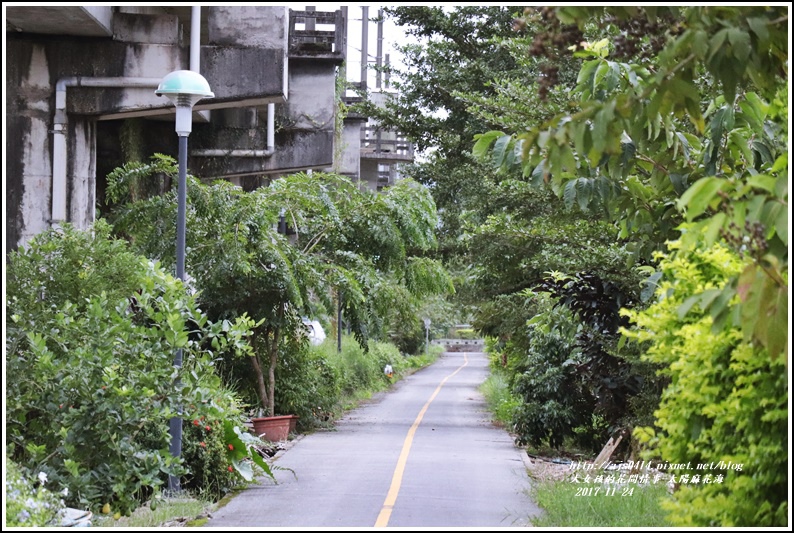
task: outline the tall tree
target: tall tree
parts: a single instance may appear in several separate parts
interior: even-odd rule
[[[608,226],[599,226],[600,212],[574,213],[554,204],[546,193],[528,191],[520,173],[504,172],[470,152],[472,138],[492,127],[521,127],[541,123],[567,106],[567,94],[552,91],[551,72],[558,82],[574,85],[580,60],[560,54],[553,60],[527,55],[526,50],[547,33],[546,29],[556,17],[553,10],[512,6],[472,6],[443,8],[408,6],[385,10],[388,16],[421,42],[403,47],[407,68],[395,73],[397,94],[382,108],[371,105],[365,110],[383,123],[402,130],[423,149],[430,149],[428,159],[408,171],[417,179],[430,187],[441,217],[441,250],[449,265],[455,264],[461,278],[460,293],[475,309],[483,309],[482,303],[501,294],[511,294],[541,282],[545,271],[559,269],[572,273],[595,268],[616,282],[633,278],[613,265],[603,268],[596,259],[604,254],[595,249],[614,237]],[[566,39],[582,40],[582,31],[567,29]],[[500,328],[498,315],[490,314],[487,328]],[[537,14],[539,20],[526,22],[518,17],[526,13]],[[588,225],[599,230],[575,235]],[[618,256],[623,243],[610,242]],[[579,259],[564,249],[579,251]],[[560,255],[548,253],[556,247]],[[563,265],[565,256],[574,259]]]
[[[301,316],[334,313],[340,304],[357,340],[366,349],[368,337],[378,337],[380,326],[391,318],[390,313],[411,313],[423,296],[453,290],[448,277],[441,264],[425,255],[435,247],[436,207],[425,188],[410,180],[403,180],[380,194],[361,190],[346,178],[328,173],[286,175],[268,187],[247,192],[223,180],[206,185],[191,177],[188,182],[188,195],[186,272],[192,277],[202,308],[215,319],[249,317],[257,323],[252,340],[255,352],[250,358],[262,407],[272,416],[275,408],[275,373],[280,350],[290,349],[300,336]],[[170,264],[173,260],[173,193],[131,203],[124,203],[132,183],[161,172],[172,175],[176,170],[172,159],[157,155],[150,164],[130,163],[109,176],[109,198],[119,204],[113,214],[115,229],[128,236],[143,254]],[[279,213],[283,215],[291,236],[277,231]]]
[[[501,6],[466,6],[458,7],[400,6],[383,11],[409,34],[418,38],[419,43],[401,46],[405,67],[399,70],[390,66],[395,93],[382,108],[370,103],[363,104],[364,112],[386,126],[402,131],[415,143],[418,151],[425,153],[427,160],[409,171],[410,175],[430,188],[441,218],[440,243],[442,253],[454,251],[456,239],[460,233],[460,214],[479,202],[483,177],[490,171],[471,157],[469,148],[472,135],[494,127],[468,111],[468,103],[457,95],[459,91],[474,92],[487,96],[495,95],[491,80],[511,72],[524,77],[524,71],[516,71],[516,63],[511,53],[500,45],[498,39],[512,33],[512,20],[521,8]]]
[[[674,7],[560,8],[555,11],[561,22],[583,28],[593,24],[606,35],[620,31],[615,39],[627,61],[613,60],[609,39],[574,46],[573,55],[585,59],[578,76],[572,107],[541,123],[527,124],[525,131],[507,133],[492,131],[481,135],[474,149],[480,155],[490,152],[495,164],[518,170],[539,183],[546,183],[569,204],[577,202],[584,208],[601,207],[621,227],[621,235],[633,238],[638,257],[649,257],[678,235],[678,225],[683,221],[696,223],[681,244],[691,248],[703,227],[708,244],[723,239],[752,259],[740,276],[732,278],[718,298],[712,292],[700,299],[719,325],[734,316],[741,317],[744,334],[766,347],[773,356],[787,350],[787,285],[783,273],[788,269],[788,127],[787,63],[788,11],[784,6],[760,7]],[[663,31],[663,38],[642,33],[650,27]],[[738,293],[742,306],[734,307],[728,302]],[[759,240],[752,250],[742,243]]]
[[[572,25],[559,26],[554,9],[493,6],[472,6],[451,8],[400,7],[386,12],[421,42],[404,48],[409,68],[397,74],[397,94],[380,110],[373,106],[366,111],[382,122],[405,131],[422,148],[432,148],[428,160],[409,170],[417,179],[429,185],[441,213],[444,259],[459,273],[459,298],[470,306],[474,326],[481,332],[501,339],[506,351],[525,358],[529,347],[525,322],[538,310],[524,291],[552,286],[546,282],[552,270],[564,277],[566,288],[554,286],[576,312],[586,305],[602,309],[640,299],[639,275],[630,269],[629,241],[620,238],[603,211],[582,208],[579,202],[556,203],[553,193],[537,187],[543,180],[497,164],[470,149],[473,137],[492,127],[523,130],[529,125],[540,124],[568,108],[569,93],[555,89],[555,82],[573,87],[581,60],[559,52],[550,58],[542,54],[527,55],[527,49],[565,50],[563,45],[583,41],[583,31]],[[585,326],[585,313],[576,314],[589,334],[569,339],[572,352],[586,353],[581,362],[592,369],[589,387],[605,398],[616,388],[613,370],[621,364],[606,351],[617,344],[617,325],[612,323],[607,333],[596,320]],[[615,401],[591,401],[588,405],[602,407],[611,424],[626,414],[610,407]],[[601,287],[609,287],[613,294],[607,303],[590,296]],[[504,151],[505,142],[493,149],[512,162],[516,155]],[[549,35],[557,26],[564,35],[560,38]],[[520,19],[521,15],[533,15],[534,20]],[[592,412],[580,417],[590,421]],[[635,377],[629,371],[626,384]]]

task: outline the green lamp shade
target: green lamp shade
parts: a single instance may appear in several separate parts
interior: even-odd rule
[[[214,98],[214,94],[210,89],[210,87],[206,79],[198,73],[190,70],[179,70],[170,73],[164,77],[155,93],[158,96],[167,96],[172,99],[180,97],[187,97],[194,102],[204,98]]]

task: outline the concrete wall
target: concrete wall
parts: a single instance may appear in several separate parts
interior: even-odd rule
[[[277,106],[277,121],[282,127],[280,132],[277,128],[276,139],[277,150],[272,163],[276,168],[297,169],[313,168],[318,170],[333,165],[333,155],[337,105],[335,91],[335,64],[328,62],[291,59],[289,82],[290,88],[288,102],[283,106]]]
[[[217,6],[212,8],[210,17],[208,21],[209,44],[223,46],[245,46],[287,50],[289,9],[283,6],[275,7],[265,10],[258,6],[246,6]]]
[[[305,169],[323,169],[333,165],[337,105],[335,95],[335,63],[319,60],[311,61],[290,59],[288,84],[289,91],[286,104],[276,104],[275,129],[275,150],[272,155],[207,157],[192,155],[189,164],[194,173],[207,177],[231,177],[268,174],[282,174]],[[223,113],[223,118],[216,120],[214,116],[210,124],[198,126],[191,135],[191,154],[206,150],[257,150],[262,151],[267,148],[267,131],[266,108],[257,108],[255,114]]]
[[[157,49],[154,54],[138,45],[139,53],[131,52],[129,45],[102,39],[101,45],[92,39],[46,38],[26,35],[9,35],[6,42],[7,63],[6,90],[7,106],[6,167],[8,219],[6,234],[6,252],[49,227],[52,210],[52,130],[55,111],[55,83],[62,78],[76,76],[94,76],[105,77],[140,76],[145,71],[165,73],[179,65],[174,54],[164,53],[160,45],[154,45]],[[67,89],[67,162],[66,205],[69,221],[84,228],[94,220],[95,193],[96,121],[101,115],[110,116],[124,110],[160,109],[157,113],[163,114],[163,105],[153,94],[154,89],[92,88],[75,87]],[[156,65],[156,69],[146,69],[147,62]],[[129,55],[137,56],[138,61],[130,62]]]
[[[90,118],[79,120],[73,120],[69,125],[69,132],[67,136],[68,152],[72,156],[67,159],[67,175],[72,179],[69,179],[67,192],[68,196],[68,218],[74,225],[84,228],[88,227],[95,221],[96,199],[96,121]]]
[[[360,179],[363,188],[366,183],[366,188],[373,191],[378,191],[378,164],[377,160],[367,159],[362,159],[360,165]]]
[[[56,81],[66,77],[127,77],[160,79],[170,72],[189,67],[188,30],[173,13],[189,13],[189,7],[139,9],[59,7],[50,6],[39,8],[8,8],[18,25],[7,24],[6,41],[6,253],[49,227],[52,208],[52,135]],[[276,171],[326,167],[332,165],[334,125],[334,63],[289,60],[289,9],[283,6],[203,7],[206,37],[201,47],[201,71],[217,98],[200,101],[194,110],[252,108],[259,118],[269,102],[290,102],[279,109],[282,127],[277,136],[277,153],[259,170]],[[173,124],[173,103],[154,95],[154,87],[127,88],[121,87],[68,87],[67,92],[67,166],[66,203],[68,221],[85,228],[93,222],[98,189],[105,177],[97,177],[97,139],[99,123],[134,117],[154,119],[149,146],[167,154],[177,145],[176,133],[162,134],[163,124]],[[260,148],[265,144],[262,119],[243,132],[194,121],[194,135],[203,128],[210,132],[202,141],[210,148],[225,141]],[[81,22],[63,26],[65,35],[58,34],[58,20]],[[102,128],[102,132],[116,132],[119,128]],[[191,135],[191,144],[202,139]],[[122,153],[111,146],[110,153]]]
[[[51,149],[48,131],[52,116],[50,105],[51,87],[43,46],[28,46],[17,49],[12,61],[7,61],[6,75],[7,79],[6,96],[6,157],[5,161],[6,207],[6,247],[13,246],[20,240],[49,228],[51,168],[49,154]],[[13,42],[9,42],[7,54],[13,53]]]
[[[338,139],[338,143],[335,147],[336,155],[334,165],[331,169],[333,172],[347,176],[358,182],[360,175],[360,165],[361,161],[360,144],[361,127],[367,120],[363,118],[346,118],[344,122],[344,126],[341,137]]]

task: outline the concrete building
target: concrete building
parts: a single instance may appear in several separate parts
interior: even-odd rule
[[[4,6],[6,69],[5,134],[6,254],[53,225],[66,221],[84,229],[90,226],[103,209],[107,173],[129,161],[146,161],[154,152],[177,156],[178,141],[174,130],[175,107],[168,99],[155,96],[154,91],[164,76],[175,70],[190,69],[205,76],[216,97],[199,101],[194,108],[188,165],[190,173],[203,179],[226,178],[247,190],[266,185],[274,178],[291,172],[312,169],[336,172],[361,181],[362,186],[376,191],[397,181],[399,164],[413,160],[413,147],[404,138],[355,113],[342,113],[346,80],[339,80],[346,57],[347,8],[331,12],[291,9],[285,6],[194,6],[172,7],[144,6],[51,6],[31,5]],[[379,77],[371,97],[377,101],[387,94]],[[362,7],[364,27],[370,24]],[[362,61],[362,80],[367,61]],[[379,44],[383,26],[378,25]],[[368,57],[363,43],[362,58]]]
[[[400,132],[384,128],[376,121],[370,118],[361,128],[360,135],[360,165],[359,178],[362,183],[366,183],[368,188],[379,191],[393,184],[401,177],[400,168],[402,164],[413,162],[414,158],[414,145]],[[377,105],[382,105],[389,96],[389,91],[380,90],[369,93],[369,99]]]
[[[186,69],[198,71],[206,78],[216,97],[199,101],[194,108],[193,131],[190,136],[188,169],[197,177],[225,177],[248,189],[267,184],[271,177],[297,170],[332,168],[344,125],[338,118],[337,67],[345,61],[346,20],[343,11],[323,13],[292,10],[284,6],[216,6],[194,7],[118,6],[49,6],[35,5],[4,6],[6,67],[5,162],[6,208],[6,254],[36,234],[64,221],[80,227],[90,227],[102,206],[107,172],[129,160],[145,160],[156,151],[176,156],[178,144],[174,128],[174,106],[153,93],[159,83],[170,71]]]
[[[349,113],[345,120],[345,145],[348,149],[345,153],[343,173],[356,176],[360,181],[362,187],[378,191],[394,183],[401,177],[400,168],[402,164],[414,162],[414,146],[401,133],[382,127],[375,119]],[[360,82],[352,85],[356,89],[367,94],[367,98],[378,106],[383,106],[389,97],[396,93],[389,89],[388,73],[385,79],[381,67],[389,65],[389,54],[383,53],[383,26],[384,14],[382,9],[378,9],[376,28],[376,50],[374,58],[375,73],[374,88],[370,91],[368,85],[370,67],[369,42],[369,10],[367,6],[361,6],[362,29],[361,34],[361,69]],[[345,103],[350,106],[361,100],[361,97],[345,97]],[[353,146],[360,146],[356,151]]]

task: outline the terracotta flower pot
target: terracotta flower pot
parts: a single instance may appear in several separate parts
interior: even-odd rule
[[[279,416],[255,418],[251,419],[254,434],[268,441],[274,442],[287,440],[290,429],[290,423],[292,419],[292,414],[285,416]]]

